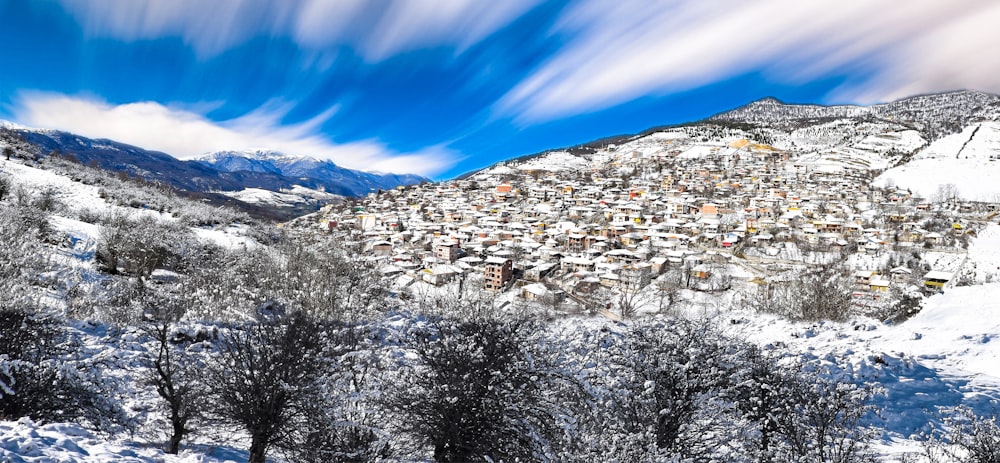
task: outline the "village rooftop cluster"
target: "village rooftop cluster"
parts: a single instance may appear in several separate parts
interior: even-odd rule
[[[616,311],[613,303],[629,291],[677,295],[677,291],[718,293],[793,279],[796,271],[834,263],[850,282],[857,305],[878,304],[895,286],[900,292],[937,291],[954,284],[962,269],[968,235],[996,216],[996,203],[960,201],[953,185],[942,185],[933,197],[919,197],[905,188],[875,188],[874,176],[925,143],[916,131],[860,123],[848,128],[850,136],[828,143],[823,130],[846,130],[842,127],[808,127],[790,134],[779,135],[722,124],[702,124],[660,131],[618,144],[553,152],[500,164],[461,179],[380,191],[358,201],[327,207],[319,214],[319,226],[349,242],[394,281],[394,290],[405,293],[455,282],[518,299],[545,301],[569,311],[595,307]]]

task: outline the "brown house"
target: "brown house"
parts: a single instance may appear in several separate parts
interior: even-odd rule
[[[500,291],[511,281],[513,274],[512,262],[510,259],[498,257],[487,257],[484,273],[484,289],[488,291]]]

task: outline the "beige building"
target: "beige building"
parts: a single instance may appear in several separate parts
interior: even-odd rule
[[[434,254],[436,258],[448,263],[453,263],[457,260],[459,252],[459,247],[457,242],[451,240],[447,240],[436,243],[434,247]]]

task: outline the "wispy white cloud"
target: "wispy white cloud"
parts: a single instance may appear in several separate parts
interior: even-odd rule
[[[174,108],[151,102],[112,105],[97,99],[39,92],[23,92],[16,100],[12,112],[16,120],[25,125],[62,130],[94,138],[106,138],[170,154],[180,158],[188,158],[214,151],[252,149],[264,149],[331,160],[344,167],[381,172],[410,173],[432,176],[450,168],[459,160],[460,154],[442,145],[433,146],[414,152],[399,152],[376,140],[364,140],[338,144],[319,134],[316,129],[337,110],[332,109],[309,120],[295,124],[282,124],[281,119],[288,107],[275,102],[239,118],[221,122],[214,122],[200,114],[184,109]]]
[[[212,55],[237,45],[262,32],[281,30],[293,20],[296,14],[295,2],[229,1],[174,0],[170,1],[146,0],[132,0],[123,2],[115,0],[60,0],[66,10],[77,18],[86,33],[92,36],[115,38],[128,41],[173,37],[180,38],[202,56]]]
[[[287,36],[305,49],[314,51],[343,45],[352,47],[367,61],[380,61],[398,53],[430,46],[450,46],[460,51],[488,36],[537,4],[539,0],[506,0],[498,2],[475,0],[249,0],[239,1],[169,0],[60,0],[64,6],[82,25],[85,32],[92,36],[115,38],[128,41],[178,36],[202,57],[211,56],[238,45],[255,36]]]
[[[912,39],[899,44],[888,52],[875,58],[880,71],[872,79],[840,88],[832,96],[837,99],[863,102],[886,101],[919,94],[959,89],[972,89],[1000,93],[1000,60],[995,59],[993,50],[1000,50],[1000,33],[995,29],[1000,22],[1000,2],[977,2],[977,8],[966,8],[961,11],[935,18],[930,27],[916,33]],[[953,4],[968,7],[967,1]]]
[[[752,72],[764,73],[771,80],[793,85],[831,74],[855,76],[850,86],[843,87],[830,97],[865,102],[909,94],[967,87],[1000,91],[1000,62],[986,55],[1000,43],[993,26],[1000,18],[1000,4],[985,0],[946,2],[931,0],[846,2],[841,0],[766,0],[750,2],[739,0],[668,1],[622,0],[612,4],[603,0],[580,0],[566,8],[551,33],[567,40],[561,50],[516,86],[497,103],[496,111],[528,123],[602,109],[646,96],[679,92]]]
[[[399,52],[437,44],[447,44],[463,50],[484,38],[533,6],[535,0],[515,0],[493,1],[471,0],[452,0],[437,2],[403,0],[392,3],[371,35],[371,40],[366,45],[366,55],[374,59],[379,59]]]

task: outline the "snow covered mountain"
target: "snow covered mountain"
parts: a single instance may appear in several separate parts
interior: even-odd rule
[[[706,122],[734,122],[747,124],[769,133],[778,146],[801,152],[807,159],[812,155],[844,149],[849,137],[863,127],[869,127],[869,136],[876,139],[884,136],[874,131],[906,133],[918,136],[928,144],[922,146],[892,147],[893,151],[901,155],[873,173],[880,174],[874,184],[884,187],[892,185],[907,189],[927,199],[943,188],[956,190],[957,194],[966,200],[993,201],[1000,196],[1000,144],[996,143],[1000,135],[1000,96],[976,91],[963,91],[917,96],[888,103],[865,106],[830,106],[786,104],[772,98],[766,98],[712,117]],[[868,146],[855,146],[864,149]],[[800,136],[809,133],[809,137]]]
[[[196,160],[181,160],[167,154],[105,139],[92,139],[61,131],[28,129],[9,124],[2,129],[12,132],[36,147],[40,155],[56,152],[72,156],[86,164],[96,164],[107,170],[117,171],[191,191],[236,191],[248,188],[256,188],[274,191],[291,188],[296,185],[344,196],[359,196],[378,189],[387,189],[427,180],[415,175],[378,174],[345,169],[329,161],[265,151],[245,152],[228,151],[211,154]]]
[[[420,176],[405,174],[389,174],[371,173],[343,168],[328,160],[321,160],[311,157],[290,155],[273,151],[257,150],[255,151],[222,151],[208,154],[196,159],[197,162],[223,172],[238,173],[245,172],[274,174],[288,178],[301,179],[313,184],[324,185],[333,185],[352,196],[359,196],[380,189],[391,189],[397,186],[413,184],[428,180]]]

